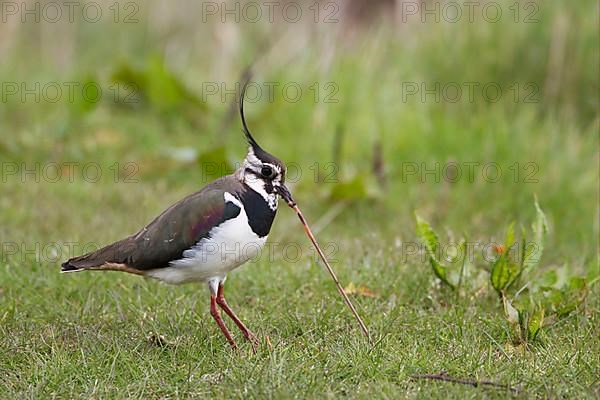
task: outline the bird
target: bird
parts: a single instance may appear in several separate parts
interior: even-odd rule
[[[233,349],[239,348],[223,320],[219,308],[227,314],[256,351],[258,340],[229,306],[224,296],[224,284],[228,273],[255,257],[265,244],[277,211],[278,201],[281,197],[291,208],[295,203],[285,183],[286,167],[281,160],[264,150],[256,141],[248,128],[244,113],[244,100],[247,81],[239,96],[239,111],[243,133],[248,143],[247,154],[237,170],[212,182],[169,207],[135,234],[87,254],[71,258],[62,264],[61,273],[97,270],[110,271],[119,271],[151,278],[170,284],[180,284],[194,282],[205,282],[210,290],[210,313]]]

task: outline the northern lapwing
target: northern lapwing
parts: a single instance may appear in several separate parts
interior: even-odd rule
[[[243,104],[246,85],[243,86],[239,102],[239,109],[243,131],[248,142],[248,152],[240,168],[231,174],[218,179],[168,208],[145,227],[135,234],[88,254],[72,258],[62,264],[62,272],[93,270],[121,271],[157,279],[170,284],[179,284],[191,282],[207,282],[210,292],[210,313],[233,348],[237,348],[236,343],[221,317],[219,307],[227,314],[256,349],[257,339],[236,315],[226,302],[223,291],[224,283],[229,272],[256,256],[266,241],[276,214],[279,196],[293,207],[295,203],[285,184],[285,164],[261,148],[249,131],[244,114]]]

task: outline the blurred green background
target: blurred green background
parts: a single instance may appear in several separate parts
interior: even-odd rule
[[[272,9],[256,3],[181,2],[173,5],[150,1],[137,3],[103,2],[60,8],[61,16],[55,23],[56,9],[46,3],[24,3],[15,10],[4,3],[0,47],[2,81],[0,153],[3,161],[19,163],[16,175],[12,165],[3,174],[2,232],[4,238],[44,240],[58,231],[78,236],[72,222],[87,219],[86,228],[101,240],[105,221],[122,226],[118,231],[134,230],[159,208],[213,179],[208,163],[239,163],[245,151],[236,114],[228,114],[246,67],[253,65],[254,101],[247,107],[251,128],[261,144],[301,172],[291,185],[301,205],[321,213],[342,197],[356,204],[338,221],[384,236],[388,240],[412,238],[412,212],[417,209],[437,223],[478,236],[492,234],[500,222],[533,215],[532,199],[535,193],[551,218],[553,233],[547,255],[553,262],[583,265],[595,258],[598,230],[598,73],[597,3],[585,0],[568,5],[561,1],[478,3],[470,8],[444,3],[424,3],[422,13],[414,14],[415,2],[375,2],[368,6],[358,2],[327,2],[304,5],[297,23],[294,10],[283,3]],[[72,183],[62,179],[48,184],[43,168],[52,163],[62,164],[69,162],[80,163]],[[82,178],[85,164],[98,162],[104,174],[98,183]],[[39,184],[21,173],[40,162]],[[113,176],[116,162],[123,178],[135,175],[137,183],[127,184]],[[127,201],[137,205],[126,219],[118,217]],[[453,161],[461,167],[462,177],[455,179],[453,166]],[[474,179],[467,179],[468,163],[473,163]],[[38,4],[38,15],[25,14]],[[315,162],[322,172],[315,180]],[[36,226],[26,232],[22,226]]]
[[[56,291],[68,283],[55,275],[59,262],[82,251],[40,258],[23,250],[40,244],[74,242],[104,244],[136,231],[167,206],[204,185],[242,160],[246,150],[233,102],[249,66],[253,72],[246,113],[252,132],[260,144],[299,171],[289,186],[310,221],[316,222],[321,240],[337,242],[340,273],[346,282],[360,280],[389,296],[403,286],[389,286],[408,274],[430,274],[424,262],[401,273],[397,266],[407,262],[400,252],[401,243],[415,242],[414,211],[428,219],[450,238],[465,235],[472,241],[501,241],[504,226],[512,219],[527,225],[533,218],[536,195],[551,224],[542,264],[546,270],[565,265],[571,272],[585,275],[598,265],[598,87],[598,2],[532,1],[475,2],[472,16],[462,2],[457,16],[453,3],[403,1],[278,3],[270,15],[263,2],[83,2],[70,10],[61,5],[59,18],[50,2],[1,2],[0,73],[2,84],[0,107],[0,159],[3,165],[0,201],[0,242],[19,244],[16,256],[3,247],[0,297],[8,304],[24,301],[23,287],[52,287]],[[297,266],[279,260],[274,267],[255,267],[239,275],[237,290],[276,291],[286,273],[293,275]],[[270,238],[280,242],[306,240],[292,213],[282,209]],[[85,288],[97,281],[109,288],[114,275],[72,277]],[[462,177],[456,177],[452,164],[461,166]],[[40,298],[28,305],[34,309],[43,303]],[[60,165],[60,177],[54,178],[54,165]],[[473,165],[473,179],[468,179],[468,165]],[[410,297],[409,283],[401,296]],[[278,277],[259,275],[263,270]],[[35,10],[29,16],[22,7]],[[169,290],[160,288],[164,299]]]

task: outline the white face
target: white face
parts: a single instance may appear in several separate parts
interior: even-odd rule
[[[284,174],[283,168],[277,164],[261,161],[255,154],[251,146],[243,163],[242,170],[243,181],[265,199],[272,210],[277,209],[277,204],[278,196],[274,188],[283,184],[282,182]]]

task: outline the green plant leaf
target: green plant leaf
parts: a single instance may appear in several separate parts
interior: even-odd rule
[[[555,271],[548,271],[542,277],[539,285],[540,289],[537,299],[544,309],[545,316],[544,325],[550,324],[576,310],[586,298],[589,292],[589,286],[586,279],[582,277],[570,277],[566,283],[560,288],[556,287],[558,273]]]
[[[435,274],[440,280],[452,288],[454,288],[454,285],[448,280],[447,273],[447,269],[445,265],[441,263],[435,258],[430,256],[430,264],[431,264]]]
[[[588,286],[585,278],[581,277],[571,277],[561,290],[561,297],[559,302],[554,302],[553,307],[558,317],[564,317],[576,309],[585,299],[588,293]]]
[[[508,256],[508,252],[505,252],[497,259],[492,268],[490,279],[493,288],[500,292],[505,290],[514,283],[519,274],[520,269],[518,265],[510,261]]]
[[[549,231],[547,220],[545,214],[541,208],[536,197],[534,203],[536,210],[536,219],[534,224],[532,227],[534,234],[539,235],[546,235]],[[536,239],[540,239],[537,236]]]
[[[536,211],[536,217],[534,223],[532,224],[533,242],[526,244],[523,250],[523,260],[522,264],[524,270],[535,267],[539,262],[543,253],[545,237],[549,230],[548,229],[547,219],[538,202],[537,196],[534,203]]]
[[[534,341],[543,326],[544,320],[544,308],[539,305],[536,305],[533,312],[530,315],[528,319],[526,328],[527,330],[527,341]]]
[[[512,325],[517,325],[519,322],[519,314],[518,310],[514,307],[504,294],[503,293],[502,297],[505,316],[508,322]]]
[[[499,256],[494,263],[491,270],[490,280],[492,287],[500,293],[504,291],[514,283],[520,275],[521,271],[521,267],[511,259],[510,254],[511,249],[514,245],[515,241],[514,222],[508,226],[505,240],[505,244],[503,252]]]
[[[518,310],[519,322],[519,331],[518,338],[519,336],[519,341],[523,341],[526,340],[527,336],[527,327],[529,323],[529,314],[528,310],[523,308]]]
[[[416,215],[417,229],[417,233],[419,237],[425,246],[429,254],[435,254],[439,245],[439,240],[438,236],[435,232],[431,227],[429,223],[420,217],[421,216]]]
[[[508,327],[511,335],[515,338],[514,342],[521,342],[522,340],[521,327],[520,323],[521,319],[521,315],[520,311],[516,308],[506,296],[504,292],[501,292],[501,297],[503,305],[504,312],[504,316],[508,324]]]
[[[506,252],[507,254],[513,245],[514,245],[515,241],[515,232],[514,225],[515,227],[515,223],[514,221],[509,224],[509,225],[507,229],[505,240],[505,244]]]
[[[427,222],[417,215],[416,215],[416,226],[417,234],[419,238],[425,246],[426,249],[429,256],[429,260],[435,275],[444,283],[453,289],[455,288],[455,285],[450,282],[447,276],[447,267],[437,259],[437,251],[439,247],[439,237]]]

